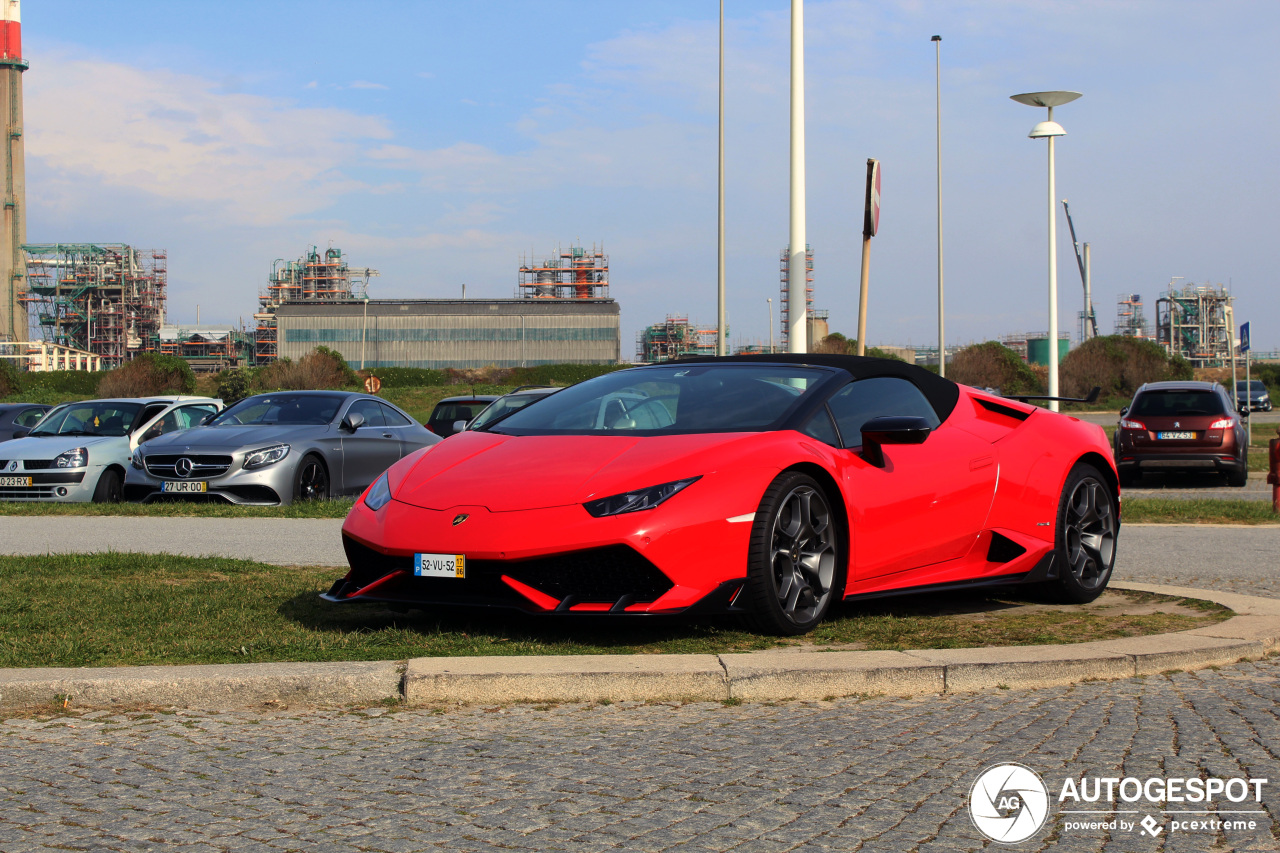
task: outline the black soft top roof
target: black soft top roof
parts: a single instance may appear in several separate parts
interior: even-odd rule
[[[959,399],[959,389],[956,383],[918,366],[893,359],[847,355],[811,353],[806,354],[776,353],[769,354],[726,356],[696,356],[681,358],[679,362],[702,362],[804,364],[842,369],[857,379],[877,377],[898,377],[908,380],[922,392],[936,411],[940,420],[947,420]]]

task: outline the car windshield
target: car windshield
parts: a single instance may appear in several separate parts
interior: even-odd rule
[[[1245,380],[1237,380],[1237,391],[1243,392],[1247,391],[1256,394],[1263,393],[1267,390],[1265,384],[1260,380],[1251,380],[1246,382]]]
[[[213,425],[235,424],[246,425],[326,425],[333,421],[345,398],[341,395],[311,394],[281,392],[250,397],[225,410],[209,423]]]
[[[142,407],[141,403],[111,401],[90,401],[70,404],[54,410],[32,429],[30,436],[51,435],[80,435],[123,436],[128,434],[129,430]]]
[[[792,365],[696,363],[688,364],[675,363],[610,373],[557,392],[540,403],[517,411],[494,425],[492,432],[516,435],[576,435],[626,433],[669,434],[758,431],[775,428],[796,408],[806,391],[832,378],[831,371]]]
[[[557,389],[547,389],[543,392],[514,395],[509,395],[493,402],[468,425],[468,429],[474,430],[483,428],[530,404],[534,401],[541,399],[554,392]]]
[[[1222,401],[1214,392],[1206,390],[1173,390],[1150,390],[1142,393],[1135,401],[1129,414],[1135,416],[1174,416],[1217,415],[1225,413]]]

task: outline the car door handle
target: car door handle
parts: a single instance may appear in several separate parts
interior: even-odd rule
[[[396,437],[393,434],[389,433],[382,433],[383,438],[392,438]]]

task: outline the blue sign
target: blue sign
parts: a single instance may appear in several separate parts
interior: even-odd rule
[[[1242,353],[1247,353],[1250,349],[1250,324],[1247,322],[1240,327],[1240,342],[1239,351]]]

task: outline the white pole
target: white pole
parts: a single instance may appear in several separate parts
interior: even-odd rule
[[[938,307],[939,357],[939,376],[945,376],[944,294],[943,263],[942,163],[941,156],[940,65],[940,50],[941,36],[936,34],[933,38],[936,49],[936,70],[937,132],[937,227]]]
[[[1048,397],[1058,397],[1058,331],[1056,226],[1054,136],[1048,136],[1048,265],[1049,297]],[[1049,410],[1056,412],[1060,410],[1058,400],[1049,400]],[[1053,121],[1053,107],[1048,107],[1048,120]]]
[[[1085,316],[1082,339],[1086,341],[1092,336],[1093,312],[1091,298],[1091,264],[1090,243],[1086,242],[1083,248],[1083,253],[1085,272],[1084,286],[1085,290],[1084,299]]]
[[[727,336],[725,280],[724,195],[724,1],[720,1],[719,34],[719,119],[718,142],[718,299],[717,354],[721,356],[728,355]]]
[[[774,351],[774,342],[772,322],[772,312],[771,297],[767,299],[769,320],[768,324],[769,334],[769,351],[772,355]]]
[[[807,353],[807,246],[805,214],[804,104],[803,4],[803,0],[792,0],[791,37],[791,114],[790,189],[790,229],[788,271],[788,319],[789,353]]]

